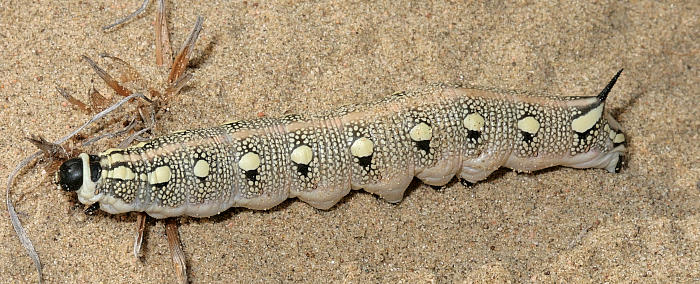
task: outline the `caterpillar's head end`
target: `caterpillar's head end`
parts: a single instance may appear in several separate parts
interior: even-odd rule
[[[77,157],[68,160],[61,165],[55,177],[55,183],[59,185],[64,191],[77,191],[81,202],[85,204],[92,204],[97,200],[92,200],[95,195],[96,182],[100,179],[101,169],[99,157],[83,153]]]
[[[64,191],[76,191],[82,186],[83,180],[83,172],[82,159],[78,157],[67,160],[61,165],[58,172],[57,171],[55,181]]]

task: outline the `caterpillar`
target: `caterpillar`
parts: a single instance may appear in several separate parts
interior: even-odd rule
[[[619,172],[625,153],[625,137],[618,122],[604,109],[606,99],[621,73],[621,69],[597,96],[568,97],[537,95],[519,91],[503,91],[491,88],[442,84],[433,84],[421,89],[395,93],[375,102],[350,105],[315,114],[302,114],[230,122],[215,127],[175,132],[123,149],[110,149],[96,155],[84,153],[63,163],[56,174],[55,181],[65,191],[76,191],[80,202],[113,214],[136,211],[158,218],[180,216],[209,217],[235,206],[263,210],[271,208],[294,196],[318,209],[329,209],[353,189],[363,189],[393,203],[401,201],[405,191],[414,176],[429,185],[444,185],[457,175],[466,181],[474,183],[484,179],[501,166],[527,173],[553,166],[580,168],[601,168],[611,172]]]

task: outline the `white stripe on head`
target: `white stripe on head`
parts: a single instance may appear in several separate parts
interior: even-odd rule
[[[92,181],[91,176],[90,164],[89,157],[86,153],[82,153],[78,156],[82,159],[82,168],[83,172],[82,176],[83,180],[82,184],[78,191],[78,197],[79,201],[83,204],[90,205],[100,200],[102,194],[95,195],[96,183]]]

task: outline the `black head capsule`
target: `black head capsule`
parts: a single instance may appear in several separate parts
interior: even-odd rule
[[[57,176],[58,178],[57,182],[60,187],[66,191],[76,191],[82,186],[83,180],[83,166],[82,159],[78,157],[67,160],[61,165],[58,172]]]
[[[83,177],[84,173],[83,166],[83,161],[81,157],[77,157],[68,160],[61,165],[57,174],[57,183],[64,191],[75,191],[79,190],[83,183]],[[99,158],[91,154],[88,159],[90,170],[89,172],[90,176],[89,178],[94,182],[99,179],[101,172],[101,168],[99,164]]]

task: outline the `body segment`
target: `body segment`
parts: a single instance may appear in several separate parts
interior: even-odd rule
[[[600,95],[592,97],[559,97],[535,96],[520,92],[503,92],[489,89],[435,84],[420,90],[395,93],[377,102],[346,106],[318,114],[293,115],[280,118],[263,118],[229,123],[215,127],[174,133],[125,149],[111,149],[95,156],[84,154],[69,164],[82,166],[82,183],[79,188],[62,176],[69,166],[59,172],[59,182],[64,188],[77,190],[81,202],[87,204],[99,202],[102,210],[111,213],[142,211],[156,218],[185,215],[203,217],[217,214],[231,207],[268,209],[289,198],[296,197],[319,209],[329,209],[352,189],[362,189],[380,196],[390,202],[399,202],[414,175],[429,185],[444,185],[456,175],[471,182],[482,180],[501,166],[527,172],[558,165],[581,168],[602,168],[615,172],[624,154],[624,137],[617,122],[603,111],[605,98],[618,77],[618,73]]]

